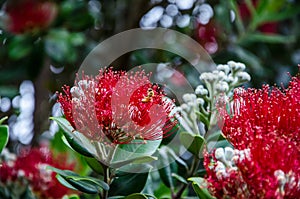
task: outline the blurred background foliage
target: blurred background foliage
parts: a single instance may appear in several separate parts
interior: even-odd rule
[[[126,30],[140,27],[146,29],[161,27],[173,29],[186,34],[198,41],[207,51],[216,63],[225,63],[230,60],[244,62],[248,67],[248,71],[252,76],[251,86],[258,87],[263,83],[278,84],[287,83],[289,77],[286,72],[293,74],[297,72],[300,61],[300,2],[295,0],[227,0],[221,1],[187,0],[42,0],[1,0],[0,25],[0,117],[9,116],[8,123],[11,130],[10,149],[16,149],[22,145],[36,144],[42,139],[59,139],[53,135],[58,131],[58,127],[51,123],[48,118],[52,115],[56,116],[60,114],[59,107],[56,103],[55,91],[59,91],[64,84],[72,85],[78,68],[85,57],[97,44],[113,35]],[[171,53],[155,50],[144,49],[125,54],[114,61],[113,66],[126,70],[137,65],[153,62],[169,64],[181,69],[188,77],[191,70],[185,60]],[[58,150],[66,150],[55,144],[53,145]],[[191,83],[195,85],[200,82]]]

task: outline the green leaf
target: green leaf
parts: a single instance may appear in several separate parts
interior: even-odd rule
[[[0,154],[5,147],[8,142],[9,138],[9,129],[7,125],[0,125]]]
[[[63,132],[63,133],[66,139],[69,144],[69,147],[82,155],[89,157],[93,157],[93,156],[85,147],[84,149],[84,145],[81,140],[80,140],[74,136],[74,135],[76,131],[66,119],[61,117],[51,117],[49,118],[53,120],[62,128]],[[64,137],[63,140],[65,143]]]
[[[139,193],[136,193],[129,195],[124,198],[126,199],[147,199],[148,197],[143,194]]]
[[[134,193],[138,193],[142,191],[147,181],[148,175],[149,174],[148,172],[144,173],[134,173],[120,172],[116,173],[116,178],[115,178],[110,186],[109,196],[124,196],[129,195]]]
[[[203,137],[199,135],[193,135],[189,133],[185,132],[181,132],[180,136],[180,140],[184,147],[190,152],[194,155],[199,158],[201,157],[203,148],[203,143],[204,145],[205,141]]]
[[[31,50],[32,52],[32,47],[33,45],[25,36],[21,35],[19,36],[13,37],[13,39],[10,44],[9,42],[8,51],[9,57],[16,60],[23,58],[30,54]]]
[[[205,176],[207,172],[206,173],[206,169],[199,169],[198,171],[197,169],[196,176],[204,177]]]
[[[109,189],[109,185],[103,181],[92,177],[82,176],[79,175],[71,171],[67,170],[62,170],[49,166],[46,168],[49,169],[55,172],[63,178],[65,180],[60,179],[60,182],[63,182],[63,184],[70,188],[75,188],[75,189],[85,193],[94,194],[100,193],[100,192],[102,189],[107,190]]]
[[[215,143],[216,144],[211,144],[208,148],[209,151],[214,149],[215,148],[219,148],[232,147],[232,145],[225,139],[226,140],[222,140]]]
[[[1,126],[3,122],[8,119],[8,116],[6,116],[0,119],[0,124]]]
[[[206,142],[209,143],[211,141],[218,141],[223,140],[225,139],[221,132],[221,130],[215,130],[217,131],[213,131],[206,134],[205,137]]]
[[[173,158],[179,165],[183,166],[186,170],[188,170],[188,166],[185,161],[180,158],[174,151],[174,150],[168,147],[166,147],[166,151],[168,155],[169,159],[170,157]]]
[[[126,165],[131,163],[136,164],[140,164],[150,162],[157,160],[157,157],[151,156],[140,156],[142,157],[138,157],[131,159],[129,159],[122,161],[113,162],[109,165],[114,168],[118,168]]]
[[[80,199],[80,197],[78,195],[74,194],[70,195],[66,195],[61,199]]]
[[[179,175],[175,173],[172,173],[172,177],[173,177],[179,181],[180,182],[184,184],[188,184],[188,181],[187,183],[186,179]]]
[[[164,167],[158,170],[159,172],[160,177],[163,183],[168,187],[172,189],[174,188],[175,181],[174,180],[172,176],[172,173],[177,173],[178,171],[178,166],[175,161],[170,161],[170,158],[167,152],[168,151],[168,147],[164,146],[159,151],[159,163]]]
[[[147,162],[155,160],[156,158],[151,156],[158,148],[161,142],[161,140],[156,140],[152,141],[148,140],[147,143],[143,143],[139,140],[135,140],[133,143],[127,144],[121,144],[117,145],[115,154],[114,155],[111,164],[113,166],[119,167],[127,164],[133,162],[139,163],[143,162]]]
[[[212,196],[207,189],[207,185],[205,180],[204,178],[196,177],[192,177],[187,180],[192,182],[192,184],[193,188],[196,193],[197,194],[199,198],[204,199],[214,199],[216,198]]]
[[[255,18],[255,24],[259,25],[268,22],[274,22],[284,20],[297,16],[300,12],[300,8],[299,6],[291,5],[291,4],[285,7],[287,8],[281,9],[283,6],[283,5],[276,6],[278,7],[271,10],[265,7],[272,5],[271,3],[265,3],[268,1],[260,1],[260,4],[257,10],[258,10],[258,14]],[[286,3],[285,1],[284,4]],[[281,10],[279,11],[280,8]]]
[[[171,192],[169,187],[166,187],[166,185],[160,181],[159,185],[154,191],[154,195],[158,198],[160,199],[165,198],[170,198]]]
[[[90,168],[97,173],[102,175],[104,173],[103,171],[103,167],[101,165],[95,158],[85,157],[85,159]]]
[[[267,34],[256,32],[258,33],[253,33],[246,35],[248,36],[244,38],[244,42],[255,42],[272,43],[291,43],[296,41],[296,38],[293,36],[284,36],[277,34]]]
[[[58,174],[57,173],[56,177],[59,182],[66,187],[70,189],[77,190],[74,186],[72,186],[69,182],[65,180],[65,178]]]

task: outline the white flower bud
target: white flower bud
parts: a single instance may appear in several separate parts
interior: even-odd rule
[[[240,71],[245,70],[246,67],[245,64],[238,62],[230,61],[229,60],[228,65],[233,71]]]
[[[225,151],[224,149],[225,153],[225,157],[227,161],[231,161],[234,155],[234,150],[233,149],[229,147],[225,147]]]
[[[208,79],[209,73],[205,72],[201,74],[199,78],[201,81],[206,81]]]
[[[237,78],[232,76],[232,74],[229,74],[229,75],[226,80],[228,83],[233,83],[238,80],[237,79]]]
[[[219,80],[222,80],[226,78],[226,74],[222,71],[219,71],[217,75]]]
[[[223,81],[221,81],[217,83],[216,86],[216,90],[219,92],[227,92],[229,89],[228,83]]]
[[[197,88],[195,90],[195,94],[203,96],[206,95],[208,95],[208,90],[206,89],[201,85],[197,86]]]
[[[217,161],[215,169],[215,172],[222,171],[226,172],[225,171],[226,169],[225,165],[222,163],[223,162]]]
[[[197,98],[197,101],[196,99],[197,104],[203,106],[205,102],[202,98]]]
[[[195,101],[193,102],[191,101],[186,104],[190,107],[194,107],[195,105]]]
[[[285,173],[281,170],[280,169],[275,171],[274,170],[274,175],[277,179],[280,185],[284,185],[287,181],[286,176],[285,178]]]
[[[20,177],[24,177],[25,175],[25,171],[23,170],[18,170],[17,172],[17,176]]]
[[[217,160],[224,160],[225,156],[224,149],[222,148],[217,148],[215,152],[215,156]]]
[[[208,82],[213,82],[217,79],[217,75],[212,73],[204,72],[206,73],[202,73],[199,78],[201,81]]]
[[[228,66],[232,69],[235,69],[236,67],[236,62],[232,61],[228,61],[230,62],[227,62]]]
[[[182,107],[175,107],[174,110],[176,112],[182,112]]]
[[[226,176],[226,168],[224,164],[222,162],[218,161],[217,160],[217,164],[214,171],[216,172],[216,175],[218,179],[221,179],[225,174]]]
[[[180,108],[184,111],[188,110],[189,108],[187,104],[183,103],[184,104],[181,104]]]
[[[187,93],[188,94],[184,94],[183,97],[182,95],[183,101],[187,103],[188,102],[192,102],[196,100],[197,96],[195,94]]]
[[[228,74],[230,70],[229,66],[227,65],[220,64],[217,66],[217,70],[222,71],[226,72],[224,73],[227,74]]]
[[[250,81],[251,79],[250,75],[246,72],[239,72],[238,71],[237,76],[240,80],[244,82],[245,81]]]
[[[236,63],[238,71],[239,70],[245,70],[246,67],[244,63],[242,63],[238,62],[239,63]]]

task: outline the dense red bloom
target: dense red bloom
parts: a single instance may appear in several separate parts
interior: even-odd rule
[[[82,80],[76,82],[74,87],[64,86],[65,95],[60,94],[58,99],[63,109],[66,118],[75,129],[82,133],[91,140],[109,143],[119,144],[130,143],[133,139],[146,140],[156,140],[169,135],[171,129],[175,126],[175,122],[168,116],[174,107],[172,102],[166,100],[165,96],[159,87],[150,83],[149,76],[142,71],[128,73],[120,71],[112,71],[112,69],[107,70],[101,70],[99,75],[94,78],[83,75]]]
[[[237,149],[243,149],[248,146],[259,136],[263,136],[267,134],[274,134],[274,136],[292,142],[300,143],[300,77],[293,77],[288,88],[281,91],[277,88],[270,89],[269,85],[264,85],[262,89],[250,89],[246,90],[242,89],[236,89],[233,99],[232,116],[224,112],[224,125],[222,131],[223,133]]]
[[[46,147],[41,147],[39,148],[35,148],[29,151],[23,150],[17,158],[16,160],[11,160],[3,162],[0,168],[0,183],[7,184],[15,183],[23,187],[28,183],[35,195],[39,198],[54,198],[52,199],[61,198],[66,194],[70,194],[70,190],[59,183],[55,176],[56,174],[50,170],[46,170],[46,166],[49,165],[61,169],[66,169],[70,170],[74,169],[74,164],[66,163],[66,157],[54,157],[50,150]]]
[[[57,13],[57,9],[55,4],[51,2],[47,1],[35,0],[18,0],[12,1],[7,3],[5,10],[8,18],[6,24],[7,30],[13,33],[17,34],[21,34],[25,32],[38,30],[43,29],[49,26],[55,18]]]
[[[232,109],[232,115],[228,114],[226,110],[221,109],[221,114],[224,118],[224,125],[222,129],[223,134],[230,142],[236,150],[234,157],[227,161],[234,162],[226,165],[221,172],[218,172],[218,168],[223,164],[218,162],[215,154],[212,155],[212,159],[206,154],[205,166],[208,172],[207,179],[209,183],[209,188],[216,197],[221,198],[228,196],[232,198],[300,198],[300,103],[300,77],[293,77],[288,88],[282,91],[277,88],[270,89],[268,85],[264,85],[262,89],[239,89],[235,90]]]

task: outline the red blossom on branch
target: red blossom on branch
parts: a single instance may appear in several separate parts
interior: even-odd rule
[[[92,140],[106,143],[121,144],[130,143],[133,139],[143,140],[157,140],[170,135],[172,129],[176,123],[169,115],[174,107],[173,103],[166,100],[165,95],[158,86],[151,83],[147,74],[143,71],[133,72],[129,73],[109,69],[105,70],[101,70],[99,75],[94,78],[83,74],[82,80],[77,80],[74,87],[64,86],[64,94],[59,94],[59,101],[63,109],[66,118],[75,129],[83,134],[88,138]]]
[[[0,168],[0,184],[3,183],[4,185],[14,183],[22,187],[19,188],[25,187],[28,183],[35,195],[39,198],[47,198],[52,199],[61,198],[65,195],[71,193],[69,189],[58,182],[56,178],[56,173],[46,169],[47,166],[50,165],[57,168],[70,170],[74,169],[75,165],[66,161],[67,160],[64,154],[57,157],[54,157],[51,151],[46,147],[42,147],[29,150],[23,149],[18,157],[14,160],[9,160],[3,162]]]
[[[281,90],[277,88],[271,88],[267,84],[261,89],[236,89],[234,95],[231,110],[231,114],[228,114],[225,108],[220,110],[224,120],[223,133],[236,150],[230,158],[223,158],[227,155],[220,155],[220,151],[211,155],[206,154],[205,162],[205,166],[207,170],[207,179],[210,191],[218,198],[223,198],[227,196],[234,198],[300,198],[300,100],[300,77],[293,77],[287,89]]]
[[[297,143],[300,143],[300,77],[294,77],[290,83],[288,88],[282,91],[278,88],[275,87],[271,90],[269,85],[264,85],[262,89],[236,89],[233,99],[233,103],[231,111],[231,114],[227,114],[227,111],[223,112],[224,118],[224,125],[222,131],[223,133],[237,149],[243,149],[253,144],[253,140],[260,136],[264,136],[268,134],[274,134],[274,137]]]
[[[31,0],[19,0],[15,1],[8,2],[6,8],[5,6],[5,11],[7,15],[6,27],[8,31],[17,34],[21,34],[25,32],[41,30],[46,28],[52,23],[55,18],[57,13],[57,9],[55,4],[49,1]]]

